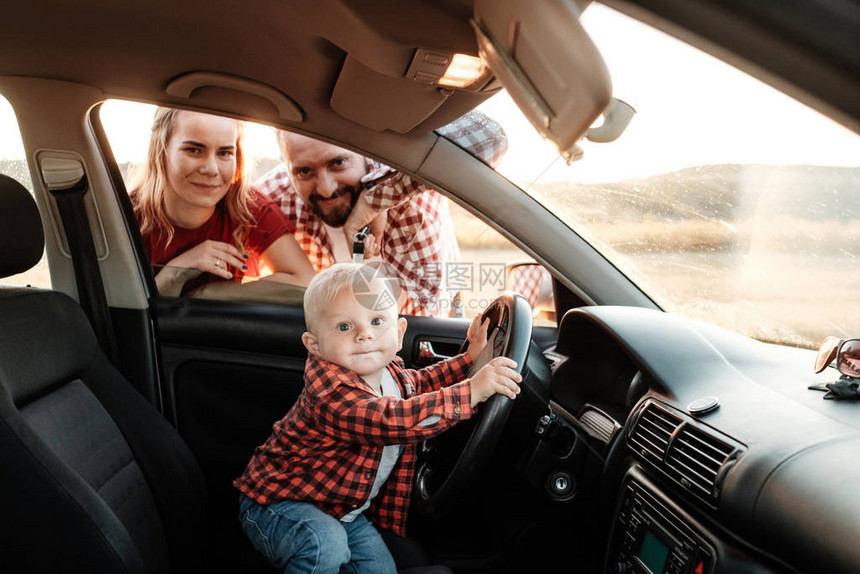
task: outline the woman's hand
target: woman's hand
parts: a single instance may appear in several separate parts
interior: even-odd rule
[[[242,253],[234,245],[214,240],[206,240],[169,261],[154,278],[161,295],[178,296],[181,292],[182,288],[187,281],[205,272],[228,280],[233,278],[233,273],[229,270],[228,266],[238,269],[244,268],[247,255]]]
[[[234,245],[214,240],[206,240],[171,260],[167,265],[189,269],[196,269],[202,272],[207,272],[227,280],[233,279],[233,273],[228,269],[228,265],[236,269],[242,269],[246,266],[245,261],[247,255],[239,251]]]

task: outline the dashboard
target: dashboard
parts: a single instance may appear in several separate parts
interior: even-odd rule
[[[705,323],[659,311],[621,307],[584,307],[567,312],[560,324],[557,345],[544,353],[551,365],[551,410],[588,439],[605,461],[601,485],[609,491],[613,513],[603,571],[645,574],[702,574],[732,572],[860,572],[860,498],[856,494],[860,480],[860,402],[824,400],[824,393],[808,387],[838,379],[835,369],[813,374],[814,352],[763,343]]]

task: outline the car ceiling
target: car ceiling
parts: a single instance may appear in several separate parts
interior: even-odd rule
[[[412,111],[422,96],[438,88],[403,78],[417,47],[449,53],[459,52],[477,54],[475,35],[468,22],[470,2],[399,2],[395,0],[303,1],[257,0],[251,4],[232,2],[219,3],[150,1],[115,4],[90,0],[36,0],[4,6],[5,15],[0,24],[0,75],[22,75],[77,82],[97,87],[108,95],[138,100],[201,106],[277,122],[281,120],[268,102],[257,97],[219,88],[203,88],[194,93],[190,101],[165,95],[165,87],[178,76],[194,71],[213,71],[258,82],[281,92],[298,104],[307,125],[333,128],[345,119],[331,112],[332,93],[348,54],[376,74],[393,79],[385,87],[393,92],[384,113],[398,115],[397,105],[421,124],[414,133],[425,132],[455,119],[496,91],[450,94],[434,109],[429,101],[420,113]]]
[[[473,0],[257,0],[252,3],[169,2],[165,0],[113,3],[96,0],[33,0],[6,4],[0,26],[0,75],[38,77],[76,82],[97,87],[108,96],[212,109],[273,124],[294,125],[311,133],[345,136],[345,141],[364,141],[385,130],[417,136],[449,122],[499,90],[494,81],[479,91],[460,90],[440,95],[439,88],[404,77],[418,48],[448,54],[458,52],[477,55],[477,42],[469,21]],[[623,2],[608,0],[607,4],[727,56],[700,38],[713,38],[737,54],[729,57],[749,71],[785,88],[778,76],[792,78],[795,95],[856,129],[860,115],[860,48],[856,33],[860,15],[857,5],[842,1],[767,3],[654,0]],[[282,94],[297,104],[302,121],[285,121],[271,103],[257,96],[221,87],[202,87],[187,98],[168,95],[165,90],[171,81],[191,72],[207,71],[250,80]],[[672,20],[688,29],[687,33],[665,24]],[[364,94],[380,85],[385,86],[370,99]],[[347,78],[347,68],[360,71]]]

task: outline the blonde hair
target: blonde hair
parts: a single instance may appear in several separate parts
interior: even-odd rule
[[[308,330],[313,332],[315,322],[324,310],[331,307],[336,298],[347,288],[352,294],[357,274],[361,274],[359,281],[363,284],[371,280],[396,279],[391,266],[380,261],[375,261],[369,264],[355,263],[337,263],[322,270],[313,277],[305,291],[303,299],[303,305],[306,325]],[[397,300],[398,295],[389,281],[381,281],[393,301]],[[397,310],[395,306],[395,315]]]
[[[145,163],[137,168],[130,193],[135,215],[140,224],[140,231],[143,237],[157,232],[161,237],[155,237],[154,243],[163,241],[165,246],[170,244],[176,232],[165,212],[164,199],[167,178],[167,148],[174,131],[177,116],[183,110],[159,107],[154,115],[147,155]],[[235,225],[233,233],[233,241],[237,248],[244,252],[249,230],[255,223],[250,204],[252,193],[250,183],[245,176],[245,164],[246,160],[243,148],[244,123],[237,120],[236,161],[236,170],[226,195],[220,202],[226,208],[228,216]]]

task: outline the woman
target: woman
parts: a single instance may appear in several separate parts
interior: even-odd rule
[[[314,273],[312,265],[292,235],[294,229],[275,204],[251,188],[244,174],[242,123],[232,119],[176,109],[158,108],[154,117],[147,159],[130,194],[147,253],[156,275],[155,281],[162,295],[186,295],[206,284],[218,281],[240,281],[246,276],[259,276],[261,263],[273,272],[268,279],[306,286]]]

